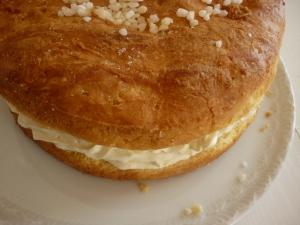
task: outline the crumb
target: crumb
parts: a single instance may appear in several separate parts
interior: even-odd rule
[[[142,183],[138,185],[140,186],[139,187],[142,193],[146,193],[148,190],[148,185],[147,185],[143,183]]]
[[[238,176],[238,180],[242,183],[245,181],[247,176],[245,175],[247,174],[241,174]]]
[[[246,168],[248,166],[247,162],[242,162],[242,167]]]
[[[203,209],[201,205],[195,204],[194,204],[192,209],[194,214],[197,216],[199,216],[199,214],[203,212]]]
[[[272,114],[270,112],[266,112],[265,115],[268,119]]]
[[[192,208],[185,208],[184,211],[185,215],[191,215],[192,213],[197,216],[201,215],[199,214],[203,212],[203,209],[201,205],[195,204],[194,204]]]
[[[184,208],[184,212],[186,215],[190,215],[192,212],[192,210],[190,208],[186,208],[185,210]]]
[[[269,90],[266,92],[267,97],[268,96],[271,97],[273,96],[273,92]]]
[[[264,125],[264,126],[260,128],[260,131],[263,132],[270,126],[267,124]]]
[[[266,165],[268,164],[265,160],[263,164]]]

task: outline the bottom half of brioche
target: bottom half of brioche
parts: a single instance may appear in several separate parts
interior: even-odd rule
[[[255,114],[243,121],[237,123],[232,130],[222,135],[214,146],[195,155],[186,160],[182,160],[172,165],[157,169],[133,169],[121,170],[104,160],[96,160],[88,157],[82,153],[61,149],[57,147],[52,143],[36,140],[34,140],[31,129],[24,128],[20,126],[27,136],[33,140],[48,153],[57,159],[84,173],[105,178],[121,180],[142,180],[166,178],[186,173],[192,171],[209,163],[219,157],[231,147],[235,143],[255,117],[256,113]],[[13,113],[16,122],[18,118],[17,114]]]

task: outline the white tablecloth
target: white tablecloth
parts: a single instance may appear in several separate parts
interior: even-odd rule
[[[286,0],[286,15],[287,19],[286,30],[281,51],[281,56],[286,66],[293,89],[295,101],[296,121],[293,139],[291,143],[289,155],[284,163],[281,171],[269,190],[257,204],[252,208],[252,210],[234,225],[295,225],[300,224],[300,15],[299,11],[300,7],[300,0]]]

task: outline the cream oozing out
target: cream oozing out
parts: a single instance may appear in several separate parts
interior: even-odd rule
[[[116,167],[122,170],[133,169],[157,169],[166,167],[174,164],[182,160],[188,159],[204,150],[207,150],[212,147],[217,143],[219,137],[233,129],[233,128],[239,121],[236,122],[222,129],[200,138],[184,145],[154,150],[127,150],[114,147],[108,147],[95,144],[75,137],[65,133],[42,126],[19,112],[14,106],[8,103],[11,111],[18,114],[18,124],[21,126],[32,130],[33,139],[53,143],[58,148],[65,150],[73,151],[81,153],[95,160],[104,160],[109,162]],[[240,120],[242,122],[254,115],[257,109],[252,109],[247,115]]]

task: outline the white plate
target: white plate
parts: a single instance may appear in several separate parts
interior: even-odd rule
[[[175,225],[192,224],[227,224],[235,222],[245,214],[261,197],[267,190],[278,173],[287,154],[294,124],[294,105],[292,91],[284,65],[281,61],[278,67],[278,74],[271,88],[272,96],[266,96],[255,120],[238,141],[229,151],[209,165],[188,174],[163,180],[144,181],[150,187],[146,194],[140,193],[137,181],[116,181],[98,178],[83,174],[58,161],[50,156],[24,135],[20,129],[16,126],[4,100],[0,99],[0,202],[0,221],[12,224],[61,224],[96,225],[128,224],[132,225],[169,224]],[[203,206],[204,212],[199,216],[191,215],[187,216],[183,212],[184,208],[191,207],[196,203]],[[237,177],[241,174],[246,174],[247,178],[243,183],[239,182]],[[259,129],[267,124],[270,126],[263,132]],[[272,112],[269,118],[265,117],[265,112]],[[243,161],[248,163],[247,167],[242,166]]]

